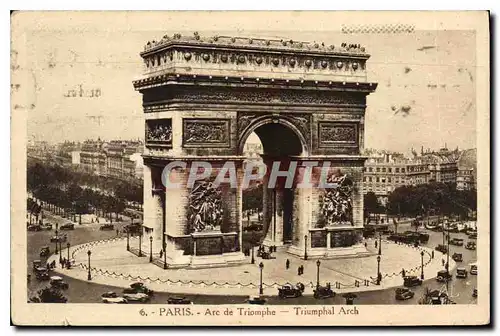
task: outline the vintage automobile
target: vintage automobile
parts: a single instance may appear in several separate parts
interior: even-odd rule
[[[471,239],[477,239],[477,232],[471,232],[468,234],[468,238]]]
[[[426,244],[429,240],[430,237],[429,234],[420,232],[419,235],[419,239],[421,243]]]
[[[442,292],[438,290],[433,290],[429,292],[430,302],[433,305],[438,305],[445,304],[448,300],[448,298],[447,294]]]
[[[450,244],[452,245],[459,246],[463,246],[464,242],[464,239],[460,238],[453,238],[450,240]]]
[[[48,269],[44,267],[37,267],[35,270],[35,278],[39,281],[48,281],[50,278]]]
[[[40,257],[44,257],[49,256],[50,252],[50,250],[49,246],[45,246],[40,249],[40,254],[39,252]]]
[[[265,251],[261,252],[259,256],[263,259],[272,259],[271,253],[267,252],[268,251]]]
[[[53,276],[51,277],[50,278],[50,283],[51,287],[59,289],[68,289],[69,287],[69,285],[65,282],[63,280],[60,276]]]
[[[329,282],[326,286],[320,286],[315,289],[314,290],[314,298],[318,299],[322,299],[334,297],[336,294],[331,288],[331,286]]]
[[[263,230],[263,225],[261,224],[256,224],[254,223],[247,226],[243,229],[243,231],[248,232],[255,231],[259,231]]]
[[[60,229],[63,230],[74,230],[75,226],[75,225],[71,223],[66,223],[68,224],[64,224],[60,226]]]
[[[413,287],[418,286],[422,284],[422,280],[419,277],[415,276],[405,276],[403,286],[406,287]]]
[[[447,246],[445,245],[440,244],[435,247],[436,252],[437,251],[445,254],[447,253]]]
[[[474,288],[472,294],[472,296],[476,298],[478,295],[477,288]]]
[[[103,231],[106,230],[114,230],[114,225],[112,224],[104,224],[100,226],[99,230]]]
[[[190,300],[184,297],[170,297],[167,299],[167,303],[170,304],[192,304],[194,303]]]
[[[396,300],[406,300],[410,299],[414,297],[415,293],[408,288],[406,287],[400,287],[395,290],[395,296]]]
[[[448,282],[450,279],[451,281],[452,276],[449,272],[445,270],[440,270],[442,271],[438,271],[436,279],[439,282]]]
[[[303,290],[304,292],[305,286],[301,283],[297,283],[294,287],[294,285],[287,284],[278,289],[278,296],[281,298],[294,298],[302,296]]]
[[[29,225],[27,228],[28,231],[40,231],[43,229],[38,225]]]
[[[123,230],[125,233],[134,234],[138,234],[141,232],[142,226],[141,224],[137,223],[135,224],[128,224],[125,226],[124,226]]]
[[[471,275],[477,275],[478,273],[478,267],[477,263],[473,263],[471,264],[470,265],[470,271],[469,271]]]
[[[456,278],[461,278],[463,279],[467,278],[468,274],[467,269],[463,267],[460,267],[456,269]]]
[[[455,253],[452,255],[452,259],[456,262],[461,262],[463,261],[463,257],[462,253]]]
[[[128,288],[123,290],[123,297],[129,301],[146,302],[150,301],[150,296],[147,294],[139,292],[132,288]]]
[[[466,244],[465,248],[469,250],[476,250],[476,243],[472,241],[468,241]]]
[[[137,293],[142,293],[146,294],[150,296],[153,295],[154,291],[146,287],[143,283],[139,282],[135,282],[130,285],[130,288],[136,292]]]
[[[51,237],[50,242],[66,242],[67,240],[67,236],[65,233],[64,235],[60,235]]]
[[[118,296],[115,292],[110,292],[112,291],[108,292],[107,292],[101,295],[101,299],[103,303],[126,303],[129,301],[123,297]]]
[[[247,299],[247,303],[252,304],[257,304],[262,305],[266,303],[267,301],[268,300],[260,296],[251,296]]]

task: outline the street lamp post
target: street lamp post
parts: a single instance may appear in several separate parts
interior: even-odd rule
[[[307,246],[308,236],[306,235],[304,236],[305,242],[304,258],[304,260],[307,260],[308,259],[307,250]]]
[[[424,280],[424,264],[423,260],[424,256],[424,251],[421,251],[420,256],[421,254],[421,279]]]
[[[69,266],[70,254],[70,244],[68,241],[66,245],[67,249],[67,260]]]
[[[264,265],[261,261],[259,265],[260,271],[260,281],[259,294],[262,295],[263,293],[263,284],[262,277]]]
[[[379,235],[379,244],[378,255],[381,255],[381,242],[382,242],[381,240],[382,236],[380,232]]]
[[[56,254],[60,253],[58,251],[58,243],[59,239],[58,234],[58,223],[56,223],[56,228],[55,233],[56,241],[55,246],[56,244],[55,249],[55,254]]]
[[[166,256],[166,241],[164,244],[163,252],[164,264],[163,268],[166,269],[167,269]]]
[[[130,233],[128,229],[127,232],[127,247],[126,245],[127,251],[130,251],[130,245],[129,241],[130,237]]]
[[[377,256],[377,264],[378,262],[377,271],[377,280],[376,284],[379,285],[380,285],[380,279],[381,281],[380,272],[380,265],[381,257],[379,256]]]
[[[89,281],[92,280],[90,268],[90,262],[91,252],[89,249],[87,253],[88,255],[88,277],[87,277]]]
[[[61,243],[62,243],[60,239],[58,239],[59,249],[60,253],[59,254],[59,263],[62,264],[62,248]]]
[[[139,234],[139,249],[138,256],[141,257],[142,257],[142,251],[141,247],[142,243],[142,229],[141,227],[141,232]]]
[[[316,264],[317,266],[317,279],[316,290],[319,290],[320,284],[319,276],[320,270],[320,266],[321,264],[320,260],[317,260]]]
[[[150,243],[150,255],[149,262],[151,263],[153,261],[152,246],[153,237],[151,236],[149,237]]]
[[[254,252],[254,246],[252,246],[251,249],[251,264],[254,264],[255,263]]]

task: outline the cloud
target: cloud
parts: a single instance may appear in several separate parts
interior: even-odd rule
[[[419,51],[423,51],[438,48],[435,46],[423,46],[421,47],[416,49]]]
[[[412,69],[409,67],[405,67],[404,70],[405,74],[409,73]]]

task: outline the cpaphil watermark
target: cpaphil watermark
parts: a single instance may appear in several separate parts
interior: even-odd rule
[[[316,161],[311,161],[301,162],[300,167],[297,161],[275,161],[268,165],[257,162],[250,161],[239,170],[233,161],[227,161],[221,166],[213,167],[210,162],[202,161],[191,161],[189,164],[184,161],[174,161],[167,164],[163,169],[161,178],[162,182],[166,189],[191,188],[195,186],[196,181],[200,181],[213,178],[212,186],[216,188],[222,185],[232,188],[238,188],[239,186],[244,189],[248,188],[252,182],[256,182],[266,178],[267,182],[267,187],[272,189],[277,187],[286,188],[319,188],[326,189],[337,188],[339,185],[338,177],[331,174],[331,169],[330,162],[324,160],[321,165]],[[187,179],[179,177],[177,173],[178,169],[188,170]]]

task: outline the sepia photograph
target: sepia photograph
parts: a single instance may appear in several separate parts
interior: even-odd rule
[[[489,12],[445,12],[36,12],[11,13],[11,231],[11,322],[16,325],[282,325],[482,325],[490,323],[490,199]]]

